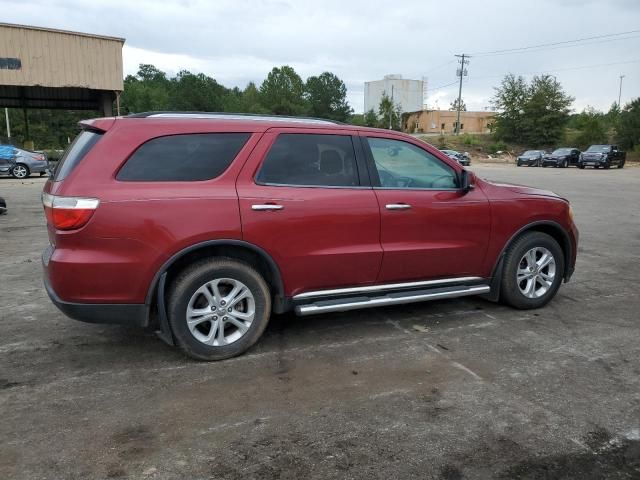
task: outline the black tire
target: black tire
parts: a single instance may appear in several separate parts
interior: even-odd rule
[[[518,161],[516,165],[517,167],[521,167],[522,165],[522,163]]]
[[[626,161],[623,161],[619,163],[618,168],[619,169],[620,169],[624,168],[625,162]]]
[[[568,166],[568,160],[564,160],[561,166],[561,168],[567,168]]]
[[[240,355],[254,345],[261,336],[268,324],[271,312],[271,298],[268,285],[259,273],[250,265],[235,259],[221,257],[197,262],[183,270],[171,284],[168,297],[168,317],[176,342],[185,354],[194,359],[207,361],[220,360]],[[241,337],[232,343],[220,346],[207,345],[196,338],[187,325],[187,307],[192,297],[200,287],[210,281],[219,278],[232,279],[243,283],[250,291],[253,296],[255,304],[255,316],[248,329]]]
[[[577,165],[579,169],[584,169],[585,167],[585,165],[581,164],[579,164]]]
[[[555,296],[562,282],[564,271],[564,257],[562,249],[554,238],[547,234],[536,231],[525,233],[513,242],[508,248],[504,258],[504,265],[501,282],[501,301],[517,309],[533,309],[543,307]],[[551,253],[555,262],[555,276],[552,284],[545,293],[536,298],[528,298],[521,291],[517,281],[517,271],[524,256],[528,252],[535,247],[543,247]]]
[[[610,165],[610,161],[608,161],[604,164],[603,168],[606,169],[610,169],[611,163]]]
[[[11,174],[13,178],[19,179],[23,179],[29,177],[31,173],[29,168],[26,164],[18,163],[12,167],[11,170]],[[22,172],[27,172],[23,174]]]

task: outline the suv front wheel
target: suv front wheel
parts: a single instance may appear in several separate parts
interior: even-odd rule
[[[501,285],[501,297],[507,304],[520,309],[529,309],[540,308],[549,302],[556,294],[562,281],[564,269],[564,258],[562,250],[556,240],[549,235],[541,232],[530,232],[524,234],[509,247],[506,253]]]
[[[177,276],[170,289],[168,315],[175,339],[179,347],[190,357],[200,360],[219,360],[239,355],[251,347],[261,336],[268,323],[271,309],[271,299],[268,286],[260,274],[246,263],[228,258],[219,258],[199,261],[187,268]]]

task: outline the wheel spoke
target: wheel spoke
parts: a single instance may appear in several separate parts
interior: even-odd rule
[[[224,323],[222,320],[218,320],[220,321],[216,322],[218,325],[218,329],[216,337],[218,345],[218,346],[225,345],[226,343],[224,335]]]
[[[250,298],[250,292],[247,288],[243,286],[235,296],[236,297],[231,297],[231,295],[230,294],[231,299],[228,303],[228,307],[233,307],[246,298]]]
[[[235,312],[233,316],[229,315],[228,318],[228,322],[236,326],[242,335],[243,334],[248,330],[248,325],[242,321],[237,318]]]
[[[187,317],[187,322],[190,327],[194,327],[202,322],[210,320],[213,315],[209,309],[198,309],[188,308]]]
[[[201,340],[204,343],[208,345],[213,346],[216,339],[217,332],[218,332],[221,321],[214,321],[216,322],[211,322],[211,327],[209,333],[205,338]]]
[[[553,257],[549,252],[545,251],[539,260],[536,262],[539,269],[545,268],[548,265],[555,259]]]
[[[228,314],[228,315],[242,320],[245,321],[252,321],[254,317],[254,312],[242,312],[235,310]]]
[[[527,283],[524,292],[525,296],[531,298],[534,296],[535,290],[535,283],[536,285],[535,279],[531,278],[527,281]]]

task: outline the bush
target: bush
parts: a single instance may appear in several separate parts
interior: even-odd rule
[[[480,143],[478,139],[474,136],[467,133],[465,133],[460,137],[461,139],[463,144],[466,145],[471,146],[476,145]]]
[[[507,145],[502,141],[498,141],[494,143],[493,143],[488,146],[488,149],[489,153],[494,154],[498,152],[499,151],[503,151],[507,150]]]

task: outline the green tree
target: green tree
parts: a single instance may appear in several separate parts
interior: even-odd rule
[[[400,104],[394,104],[391,98],[384,91],[379,105],[378,114],[378,126],[381,128],[390,128],[394,130],[401,130],[401,118],[402,112]]]
[[[317,76],[308,77],[305,86],[306,99],[309,105],[309,112],[312,116],[340,121],[347,121],[353,112],[346,99],[347,90],[343,81],[334,74],[329,72],[325,72]]]
[[[530,84],[520,77],[509,74],[504,78],[500,87],[496,88],[496,93],[492,100],[492,104],[498,111],[493,124],[494,133],[497,139],[516,142],[535,146],[552,145],[558,142],[564,135],[564,129],[569,119],[570,106],[575,98],[566,94],[557,80],[550,75],[534,76]]]
[[[528,90],[526,82],[522,76],[517,77],[513,74],[508,74],[503,79],[500,86],[495,88],[495,95],[490,102],[497,111],[491,126],[492,131],[497,139],[517,142],[522,141],[522,126],[524,118],[524,108],[528,99]]]
[[[616,129],[616,138],[621,147],[630,150],[636,148],[640,145],[640,96],[627,104],[620,113],[618,123]]]
[[[458,100],[457,98],[452,102],[451,102],[449,110],[452,111],[457,111],[458,109]],[[465,103],[464,100],[461,100],[460,102],[461,106],[460,110],[463,111],[467,111],[467,108]]]
[[[264,114],[269,113],[269,109],[264,106],[261,101],[261,94],[254,82],[250,82],[242,92],[239,112],[249,113]]]
[[[156,68],[155,66],[146,64],[140,64],[139,69],[136,75],[128,75],[124,80],[124,90],[120,98],[121,108],[124,113],[137,113],[146,111],[161,110],[169,110],[170,81],[167,78],[165,73]]]
[[[578,132],[573,143],[578,147],[583,149],[593,144],[604,143],[608,143],[607,122],[605,115],[597,111],[591,107],[587,107],[582,113],[572,116],[567,125]]]
[[[374,110],[372,109],[371,109],[365,113],[364,118],[364,125],[368,127],[376,127],[378,124],[378,118]]]
[[[291,66],[283,66],[279,68],[275,66],[260,86],[260,92],[261,104],[268,109],[271,113],[281,115],[303,115],[307,113],[308,107],[304,97],[304,84],[301,78]]]
[[[219,84],[212,78],[204,74],[194,74],[188,71],[184,70],[178,73],[177,76],[171,79],[171,84],[169,110],[190,111],[200,111],[215,112],[224,110],[224,101],[228,91],[225,87]]]
[[[570,107],[573,102],[574,98],[566,94],[555,77],[548,75],[534,76],[528,90],[529,90],[528,100],[525,105],[523,123],[525,140],[527,144],[536,146],[549,145],[556,145],[563,137],[565,127],[569,119]]]

